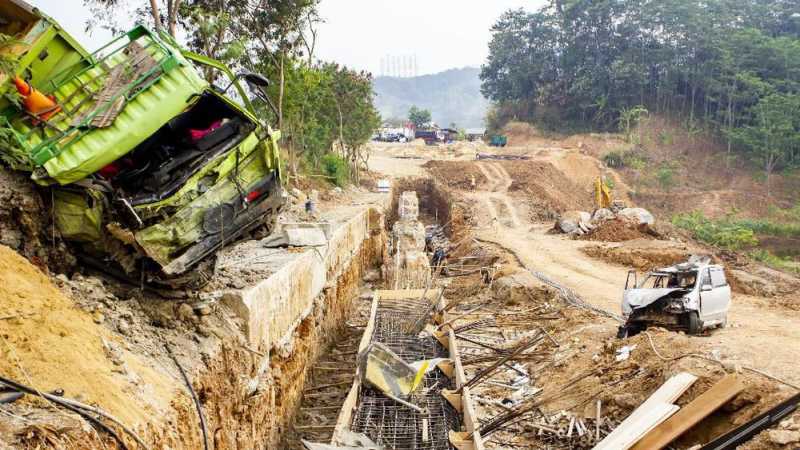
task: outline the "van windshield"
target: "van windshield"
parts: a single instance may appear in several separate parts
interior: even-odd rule
[[[639,288],[642,289],[675,288],[690,289],[694,288],[697,281],[697,271],[687,271],[689,272],[667,273],[650,273],[645,280],[640,284]]]

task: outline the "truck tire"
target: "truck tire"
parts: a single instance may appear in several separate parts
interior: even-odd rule
[[[694,311],[686,313],[686,325],[688,329],[688,333],[692,335],[699,334],[702,330],[702,323],[699,318],[698,312]]]

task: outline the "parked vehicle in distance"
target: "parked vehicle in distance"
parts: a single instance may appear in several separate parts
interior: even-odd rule
[[[427,145],[435,145],[444,140],[444,135],[441,131],[433,130],[417,130],[415,133],[415,139],[423,139]]]
[[[8,108],[0,118],[3,126],[11,130],[16,144],[0,149],[16,169],[30,172],[32,180],[52,190],[54,220],[63,238],[71,243],[88,264],[137,280],[143,272],[148,282],[169,287],[199,286],[207,280],[215,251],[261,226],[270,231],[284,203],[278,145],[280,133],[261,121],[239,81],[248,82],[251,91],[268,103],[264,90],[269,82],[257,73],[234,76],[227,67],[216,61],[180,50],[171,38],[138,26],[54,77],[48,97],[57,105],[55,113],[47,116],[30,111],[24,102],[22,108]],[[209,66],[223,74],[223,84],[236,90],[243,105],[227,96],[225,90],[209,84],[195,65]],[[32,79],[25,82],[32,92],[41,89]]]
[[[493,135],[490,139],[489,145],[495,147],[504,147],[507,145],[508,141],[507,136],[501,135]]]
[[[692,335],[714,327],[724,327],[727,322],[727,316],[731,302],[731,289],[726,279],[723,266],[710,264],[710,258],[693,256],[687,262],[656,270],[647,274],[641,283],[637,283],[637,275],[635,271],[629,272],[622,301],[622,313],[626,322],[619,330],[618,337],[623,338],[641,332],[649,326],[660,326],[685,330]]]

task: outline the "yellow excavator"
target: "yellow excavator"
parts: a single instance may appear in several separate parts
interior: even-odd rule
[[[597,209],[608,209],[617,212],[625,208],[625,203],[621,200],[617,200],[613,199],[611,190],[606,181],[604,176],[599,176],[595,181],[594,192],[595,190],[595,202]]]

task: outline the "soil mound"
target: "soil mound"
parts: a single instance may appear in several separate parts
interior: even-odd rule
[[[472,190],[472,181],[474,178],[476,186],[481,186],[487,182],[486,178],[472,161],[444,161],[432,160],[422,165],[433,175],[434,179],[441,181],[451,188],[461,190]]]
[[[619,243],[590,245],[581,249],[587,255],[598,258],[611,263],[634,267],[641,271],[646,271],[656,268],[670,266],[685,261],[692,254],[699,253],[699,249],[693,249],[686,245],[670,241],[660,241],[641,238]]]
[[[553,212],[560,213],[570,210],[592,210],[592,195],[589,185],[583,186],[577,184],[550,163],[535,161],[502,161],[502,166],[509,174],[513,181],[509,189],[510,193],[522,193],[532,205],[532,212],[536,219],[548,219],[553,216]]]
[[[53,285],[48,277],[17,253],[5,246],[0,245],[0,340],[0,371],[3,375],[45,392],[62,389],[66,397],[78,399],[86,403],[96,404],[130,424],[144,423],[159,411],[147,411],[141,405],[137,407],[136,400],[144,397],[170,399],[167,380],[142,363],[138,357],[125,349],[125,345],[119,338],[97,323],[103,320],[77,308],[74,303]]]
[[[578,239],[584,240],[610,242],[623,242],[638,239],[655,239],[659,236],[645,224],[638,225],[619,217],[614,219],[603,222],[599,224],[587,234],[578,237]]]

